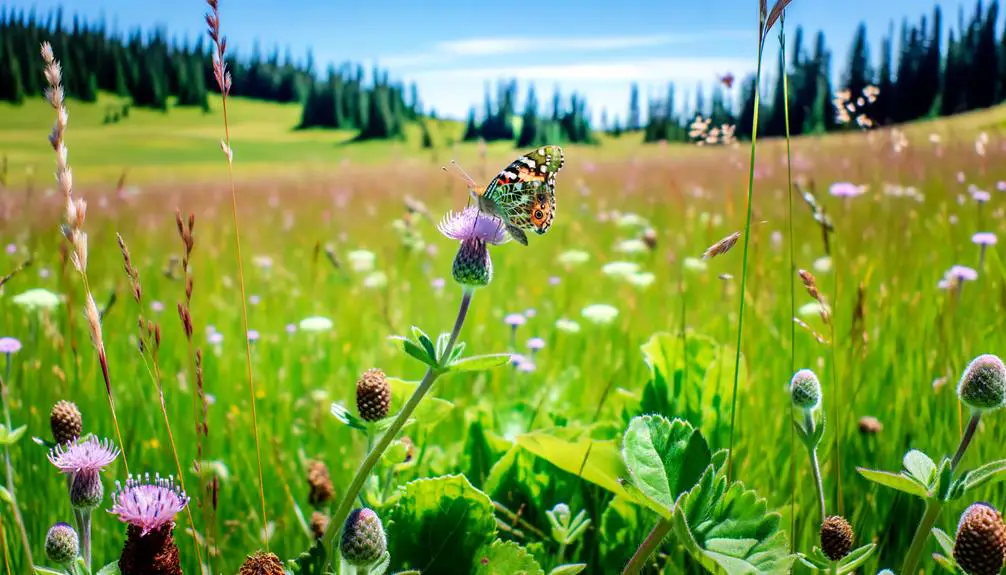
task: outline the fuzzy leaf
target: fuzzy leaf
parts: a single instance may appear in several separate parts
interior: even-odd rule
[[[838,562],[838,574],[852,573],[858,567],[868,560],[876,548],[876,544],[872,543],[860,547],[852,551]]]
[[[454,407],[454,403],[427,394],[413,412],[412,418],[423,424],[430,424],[438,422],[448,415]],[[388,376],[387,381],[391,389],[391,401],[390,414],[398,413],[418,387],[418,383],[410,382]]]
[[[393,569],[419,569],[426,573],[452,573],[460,566],[474,566],[480,550],[496,538],[496,522],[492,503],[487,495],[473,487],[464,476],[454,475],[412,481],[401,488],[397,502],[387,513],[387,532]]]
[[[436,360],[429,355],[421,345],[407,338],[400,336],[391,336],[390,339],[398,342],[404,352],[423,363],[431,367],[436,367]]]
[[[926,490],[918,481],[905,475],[876,470],[872,470],[863,468],[857,468],[857,471],[865,478],[870,481],[925,499],[929,496]]]
[[[650,507],[667,517],[671,514],[675,501],[679,495],[693,487],[711,461],[712,454],[703,436],[688,423],[679,419],[672,421],[660,416],[639,416],[631,421],[624,437],[623,454],[627,467],[635,485],[648,499]]]
[[[117,560],[107,564],[98,571],[95,575],[118,575],[121,573]]]
[[[949,556],[953,556],[954,539],[938,527],[934,527],[931,532],[945,554]]]
[[[491,370],[507,364],[511,359],[511,354],[490,354],[488,355],[481,355],[460,359],[450,364],[448,369],[452,372],[470,372]]]
[[[498,539],[481,550],[476,563],[473,567],[475,575],[544,575],[544,571],[530,553],[518,544],[512,541],[505,542]]]
[[[1006,460],[1000,460],[991,462],[969,471],[964,478],[962,478],[964,492],[977,488],[989,482],[996,482],[1006,480]]]
[[[613,440],[597,440],[584,437],[573,439],[558,436],[563,430],[541,430],[518,436],[514,441],[524,449],[565,471],[581,477],[617,495],[640,504],[645,500],[636,490],[630,492],[625,485],[624,480],[629,474],[618,448]]]
[[[673,530],[678,540],[695,560],[712,573],[723,571],[730,575],[787,574],[796,557],[789,553],[786,535],[780,528],[780,515],[768,512],[766,502],[752,490],[746,490],[741,482],[735,482],[727,488],[725,476],[715,476],[711,465],[697,485],[678,499],[672,519]]]
[[[936,465],[930,457],[920,450],[913,449],[907,452],[903,459],[903,464],[906,471],[928,489],[932,489],[937,469]]]
[[[549,575],[577,575],[585,570],[587,566],[585,563],[578,563],[576,564],[566,564],[557,566],[549,572]]]
[[[430,358],[436,359],[439,356],[433,342],[425,333],[421,333],[420,337],[417,337],[417,341],[421,346],[426,353],[426,355]]]

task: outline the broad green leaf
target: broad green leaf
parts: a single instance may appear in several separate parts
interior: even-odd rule
[[[928,497],[926,489],[915,480],[902,474],[896,474],[883,471],[860,468],[856,469],[862,476],[868,480],[897,490],[906,493],[917,496],[924,499]]]
[[[118,575],[121,573],[117,560],[107,564],[98,571],[96,575]]]
[[[937,469],[936,465],[930,457],[920,450],[913,449],[907,452],[903,459],[903,464],[907,472],[929,490],[932,488]]]
[[[854,550],[840,560],[838,564],[838,574],[852,573],[858,567],[867,561],[876,549],[876,544],[870,543]]]
[[[491,544],[485,547],[479,552],[477,562],[473,566],[475,575],[544,575],[544,571],[531,554],[515,542],[511,541],[504,542],[498,539]]]
[[[963,488],[965,492],[979,487],[990,482],[997,482],[1006,479],[1006,460],[1000,460],[991,462],[969,471],[963,484]]]
[[[407,338],[399,336],[392,336],[389,338],[397,342],[398,342],[404,352],[430,367],[436,367],[436,363],[419,344]]]
[[[598,540],[600,556],[600,565],[594,565],[595,572],[604,574],[621,572],[639,545],[645,538],[653,525],[655,515],[649,508],[635,503],[623,497],[614,497],[601,515]]]
[[[651,508],[667,517],[671,514],[675,501],[679,495],[693,487],[711,461],[711,452],[703,436],[688,423],[679,419],[672,421],[660,416],[639,416],[631,421],[623,442],[623,456],[634,485],[649,499]]]
[[[66,575],[66,572],[35,565],[33,568],[35,573],[42,575]]]
[[[736,482],[728,487],[724,476],[715,477],[711,465],[697,485],[678,499],[672,519],[672,526],[677,539],[695,560],[712,573],[725,572],[729,575],[787,574],[796,558],[789,553],[786,534],[780,528],[780,516],[767,510],[767,503],[753,491],[745,489],[742,483]]]
[[[465,442],[463,453],[467,463],[465,475],[477,488],[481,488],[492,467],[500,458],[509,446],[509,442],[497,438],[487,431],[481,418],[475,420],[469,425]]]
[[[539,502],[546,500],[545,491],[549,486],[550,478],[540,461],[517,445],[513,445],[492,467],[483,487],[487,495],[494,501],[500,503],[512,511],[524,509],[520,517],[532,525],[546,530],[547,518]]]
[[[486,494],[473,487],[464,476],[454,475],[413,481],[400,488],[398,500],[387,513],[387,533],[393,569],[418,569],[425,573],[452,573],[460,566],[475,565],[480,550],[496,538],[496,522],[492,502]]]
[[[450,364],[449,371],[454,372],[470,372],[491,370],[507,364],[511,359],[511,354],[489,354],[469,357],[458,360]]]
[[[427,394],[413,412],[412,418],[425,425],[435,423],[447,416],[454,407],[453,403]],[[391,414],[396,414],[402,408],[418,387],[418,383],[410,382],[388,376],[387,381],[390,386],[392,394],[391,407]]]
[[[625,480],[630,476],[614,440],[597,440],[584,437],[569,439],[559,435],[563,430],[550,429],[537,431],[519,436],[514,441],[523,448],[563,470],[583,478],[617,495],[640,504],[645,500],[636,490],[630,491],[626,489]]]
[[[949,556],[953,556],[954,540],[949,535],[938,527],[934,527],[931,532],[945,554]]]
[[[15,444],[24,434],[27,428],[26,424],[12,430],[1,424],[0,425],[0,445],[7,445],[7,446]]]
[[[944,457],[941,462],[940,467],[937,473],[936,488],[935,495],[942,501],[948,501],[954,486],[954,471],[949,458]]]
[[[578,563],[576,564],[566,564],[557,566],[549,572],[549,575],[577,575],[585,570],[588,564],[583,563]]]

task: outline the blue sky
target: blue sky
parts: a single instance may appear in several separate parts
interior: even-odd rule
[[[320,69],[330,62],[350,61],[379,64],[400,80],[417,82],[422,100],[445,116],[463,117],[469,107],[482,103],[485,82],[517,77],[523,94],[529,82],[535,84],[540,102],[549,98],[556,85],[566,94],[574,90],[583,93],[595,114],[606,107],[611,115],[625,115],[630,82],[638,81],[643,93],[665,94],[669,80],[679,85],[679,101],[684,90],[693,95],[699,82],[709,88],[720,74],[730,72],[739,78],[755,70],[757,0],[552,0],[547,2],[373,0],[350,2],[327,0],[221,0],[222,26],[231,46],[247,55],[256,40],[267,50],[275,44],[301,58],[311,48]],[[787,29],[802,25],[812,42],[815,31],[823,29],[834,54],[835,73],[842,69],[855,28],[860,21],[867,21],[874,58],[879,54],[879,39],[891,22],[916,21],[938,3],[944,11],[944,22],[953,21],[962,5],[969,16],[976,0],[795,0],[787,15]],[[35,0],[6,2],[7,6],[45,10],[61,4],[66,12],[93,18],[103,16],[121,29],[162,25],[173,35],[192,39],[203,32],[205,4],[197,0]]]

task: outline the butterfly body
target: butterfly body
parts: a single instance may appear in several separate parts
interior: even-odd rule
[[[549,230],[555,218],[556,206],[555,189],[556,175],[564,164],[563,152],[560,146],[548,145],[522,155],[505,168],[484,188],[471,187],[471,192],[481,211],[499,217],[512,237],[523,245],[528,245],[525,230],[532,230],[541,235]]]

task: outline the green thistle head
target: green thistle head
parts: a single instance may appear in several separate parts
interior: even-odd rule
[[[488,244],[498,245],[506,241],[507,237],[502,221],[495,217],[482,212],[477,208],[471,207],[459,213],[448,213],[437,227],[445,237],[462,242],[453,263],[452,272],[455,281],[467,289],[487,286],[492,279],[493,269],[488,250]]]
[[[973,359],[964,371],[958,386],[957,392],[960,400],[976,411],[991,411],[1003,407],[1006,402],[1006,366],[998,356],[990,354],[984,354]]]
[[[795,407],[806,410],[813,410],[820,406],[822,393],[820,383],[815,373],[808,369],[802,369],[793,376],[790,383],[789,390],[792,402]]]

